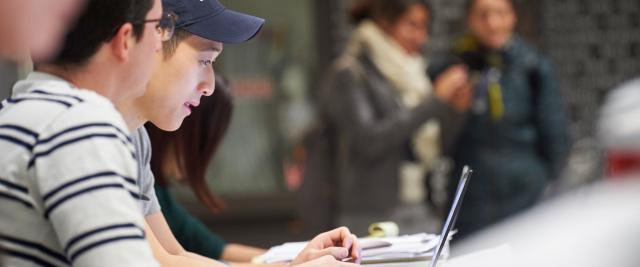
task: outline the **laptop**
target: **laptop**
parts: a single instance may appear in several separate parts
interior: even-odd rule
[[[444,247],[449,235],[455,224],[456,219],[460,209],[464,195],[468,186],[469,177],[470,177],[473,171],[468,166],[464,166],[462,172],[459,184],[457,188],[451,209],[450,209],[446,220],[443,226],[438,244],[435,248],[435,251],[433,255],[429,267],[435,267]]]

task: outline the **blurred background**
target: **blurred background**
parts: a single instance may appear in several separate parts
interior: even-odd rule
[[[228,208],[220,214],[212,215],[193,195],[192,191],[186,187],[177,187],[173,189],[181,202],[211,228],[227,240],[237,243],[266,247],[288,241],[305,239],[309,237],[304,230],[305,225],[297,217],[295,192],[302,180],[301,164],[306,156],[300,142],[313,124],[315,115],[313,106],[314,92],[330,64],[342,51],[352,29],[347,18],[347,11],[353,2],[348,0],[221,0],[229,8],[266,18],[267,22],[259,36],[247,44],[226,46],[221,58],[216,64],[216,72],[225,76],[231,80],[235,109],[230,127],[222,146],[210,165],[208,176],[211,189],[228,203]],[[601,153],[594,136],[598,111],[608,91],[625,81],[640,75],[640,0],[522,0],[517,2],[519,19],[518,31],[552,60],[556,77],[570,117],[570,131],[573,144],[568,163],[560,178],[546,197],[551,197],[603,177]],[[464,0],[432,0],[433,18],[429,43],[425,50],[427,57],[446,52],[454,38],[464,32]],[[0,98],[5,99],[10,93],[7,89],[23,72],[20,67],[4,62],[0,67]]]

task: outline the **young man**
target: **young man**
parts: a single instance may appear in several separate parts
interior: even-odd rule
[[[132,105],[132,100],[142,95],[155,64],[151,58],[160,50],[162,37],[168,40],[170,29],[161,28],[162,9],[160,0],[86,0],[86,7],[77,24],[66,37],[65,46],[52,63],[39,65],[40,72],[35,72],[14,86],[13,96],[2,103],[0,110],[0,167],[0,239],[0,245],[6,254],[6,266],[158,266],[145,239],[143,218],[138,205],[141,198],[137,185],[136,153],[128,137],[130,130],[120,112],[125,113]]]
[[[184,266],[188,260],[194,259],[214,265],[214,261],[189,252],[185,251],[172,234],[158,206],[152,186],[153,176],[150,170],[149,161],[151,154],[148,136],[142,125],[148,120],[161,129],[171,131],[178,129],[184,118],[190,114],[192,108],[197,107],[201,97],[211,95],[214,90],[214,72],[211,65],[223,50],[223,43],[242,43],[252,38],[260,29],[264,23],[262,19],[228,10],[216,0],[193,1],[177,0],[162,0],[165,10],[176,13],[178,18],[175,35],[170,41],[163,44],[163,55],[157,55],[162,62],[155,70],[145,95],[137,100],[138,114],[131,117],[131,124],[140,127],[133,139],[140,154],[139,168],[142,172],[141,177],[147,185],[143,190],[150,200],[145,215],[151,231],[148,235],[156,237],[159,242],[152,245],[161,262],[181,262]],[[337,261],[350,255],[358,261],[359,250],[356,238],[345,228],[340,228],[333,231],[322,234],[311,241],[309,246],[291,265],[303,264],[326,266],[350,266],[353,264]]]

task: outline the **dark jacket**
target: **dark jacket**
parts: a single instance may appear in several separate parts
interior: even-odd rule
[[[453,192],[463,165],[469,164],[474,170],[457,225],[462,235],[480,228],[533,205],[542,193],[548,181],[557,177],[564,165],[570,145],[565,108],[559,91],[553,77],[550,62],[532,47],[516,35],[499,54],[501,63],[499,67],[501,75],[499,81],[504,109],[503,117],[498,120],[492,118],[489,111],[470,110],[453,155],[456,167],[452,175],[452,184],[450,192]],[[469,66],[472,72],[484,72],[490,67],[489,52],[479,47],[470,51],[458,51],[457,57]],[[482,98],[481,94],[487,93],[476,88],[474,101],[486,101],[486,105],[490,105],[487,97]]]
[[[334,218],[346,215],[371,214],[382,219],[398,205],[398,183],[400,164],[409,159],[409,143],[414,133],[427,121],[434,118],[440,119],[443,138],[456,135],[450,132],[460,127],[450,123],[459,123],[458,114],[451,107],[437,99],[433,93],[416,107],[410,110],[403,105],[397,92],[376,68],[365,54],[357,57],[343,56],[331,68],[318,93],[318,112],[320,116],[320,124],[310,141],[310,154],[304,181],[301,191],[303,206],[315,207],[311,210],[302,208],[312,216],[320,214],[316,219],[321,220],[329,216]],[[447,144],[453,141],[442,140]]]

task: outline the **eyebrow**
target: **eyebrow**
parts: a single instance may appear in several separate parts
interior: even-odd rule
[[[223,50],[219,47],[215,46],[207,46],[207,47],[201,50],[201,51],[206,52],[212,51],[213,52],[220,52]]]

